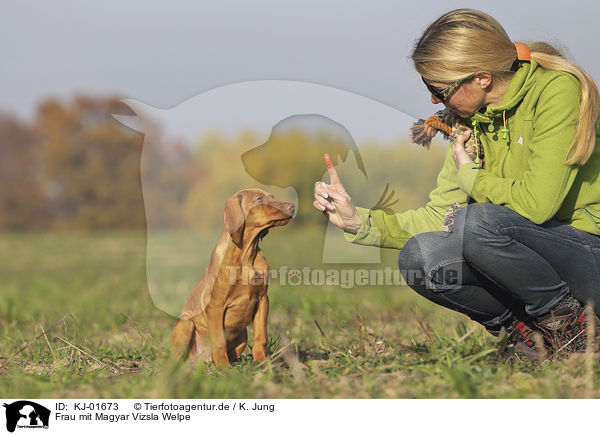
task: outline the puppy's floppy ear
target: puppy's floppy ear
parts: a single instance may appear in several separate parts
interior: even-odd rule
[[[245,218],[241,204],[242,200],[242,195],[238,194],[228,199],[225,209],[224,216],[224,221],[225,229],[230,235],[234,243],[240,248],[242,247],[242,242],[245,225]]]

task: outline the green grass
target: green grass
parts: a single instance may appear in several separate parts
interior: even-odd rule
[[[248,352],[231,370],[221,370],[210,364],[179,364],[170,358],[167,342],[175,319],[155,307],[147,291],[145,269],[146,242],[144,234],[74,234],[0,235],[2,291],[0,301],[0,366],[0,389],[3,397],[24,398],[241,398],[576,398],[600,396],[598,385],[599,366],[581,355],[536,366],[519,363],[510,367],[496,357],[497,341],[479,326],[463,316],[427,302],[407,287],[367,286],[345,289],[333,286],[281,286],[275,281],[269,289],[271,308],[269,319],[270,356],[264,364],[255,363]],[[275,229],[288,232],[283,246],[280,233],[266,238],[262,245],[273,269],[285,265],[319,265],[319,248],[312,231],[297,234],[291,229]],[[384,265],[395,266],[395,251],[384,252]],[[67,315],[66,319],[40,336],[43,327],[47,328]]]

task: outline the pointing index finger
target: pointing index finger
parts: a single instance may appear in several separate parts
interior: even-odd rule
[[[334,166],[329,155],[330,154],[324,154],[324,159],[330,178],[331,185],[332,184],[341,184],[341,182]]]

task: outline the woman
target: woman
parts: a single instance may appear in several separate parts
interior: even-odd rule
[[[478,11],[462,9],[449,12],[431,24],[415,45],[412,57],[415,67],[432,95],[432,103],[443,103],[450,112],[473,128],[457,136],[448,149],[445,161],[426,207],[394,215],[354,206],[336,174],[329,157],[325,158],[331,177],[331,186],[316,182],[314,207],[326,213],[331,222],[343,229],[347,240],[355,243],[401,249],[398,262],[405,280],[417,292],[433,302],[465,314],[495,334],[506,327],[513,350],[521,348],[535,358],[534,331],[542,332],[545,347],[554,353],[585,350],[585,316],[582,305],[591,302],[600,313],[600,151],[594,146],[598,136],[598,89],[589,75],[546,43],[513,43],[499,23],[488,15]],[[451,231],[441,231],[445,214],[453,214],[455,202],[462,207],[455,217]],[[482,153],[473,160],[463,145],[472,136]]]

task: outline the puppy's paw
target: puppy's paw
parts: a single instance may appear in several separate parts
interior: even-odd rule
[[[222,354],[219,352],[211,352],[212,360],[218,368],[230,368],[232,367],[230,363],[229,359],[226,354]]]
[[[220,361],[216,362],[215,360],[215,364],[218,368],[227,369],[231,369],[232,367],[232,366],[228,360],[223,360],[225,361]]]
[[[266,358],[266,354],[265,350],[262,349],[258,349],[254,348],[253,351],[253,359],[258,362],[261,362],[265,360]]]

